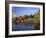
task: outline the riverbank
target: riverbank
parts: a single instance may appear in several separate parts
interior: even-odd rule
[[[17,24],[32,24],[34,27],[35,25],[36,30],[40,30],[40,13],[36,13],[38,14],[30,15],[31,16],[27,15],[16,17],[13,19],[12,20],[13,25],[14,23]],[[23,25],[21,25],[21,26],[22,26]]]

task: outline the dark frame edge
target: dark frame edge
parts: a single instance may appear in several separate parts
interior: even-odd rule
[[[8,16],[9,12],[8,14],[8,4],[5,0],[5,38],[8,38],[8,18],[9,20]]]
[[[43,35],[45,35],[45,3],[43,3]]]

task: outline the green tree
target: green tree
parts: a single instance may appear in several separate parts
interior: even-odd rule
[[[30,18],[34,18],[34,15],[30,15]]]

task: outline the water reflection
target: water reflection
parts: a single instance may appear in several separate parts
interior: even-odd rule
[[[19,31],[30,30],[35,30],[35,26],[31,24],[13,24],[12,30],[15,31]]]

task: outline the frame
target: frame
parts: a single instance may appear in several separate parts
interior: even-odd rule
[[[5,10],[6,12],[5,12],[5,35],[7,37],[37,36],[37,35],[44,35],[45,34],[45,3],[40,3],[40,2],[24,2],[24,1],[23,2],[22,1],[20,2],[20,1],[9,1],[5,3],[5,5],[6,7],[5,7],[6,9]],[[22,11],[23,9],[26,9],[29,8],[29,9],[32,8],[31,10],[35,8],[37,8],[38,11],[38,8],[39,8],[39,11],[38,12],[39,12],[39,15],[40,15],[40,23],[39,23],[41,25],[37,26],[37,28],[35,27],[36,29],[34,30],[33,28],[32,30],[26,30],[24,29],[24,30],[16,29],[15,31],[14,28],[15,26],[13,26],[12,22],[14,21],[12,20],[13,15],[14,15],[15,18],[15,15],[14,15],[15,13],[13,14],[13,12],[15,12],[16,11],[16,12],[19,11],[20,14],[22,14],[20,13],[20,10]],[[17,9],[17,11],[16,10],[14,11],[14,9]],[[18,10],[18,7],[20,10]],[[31,12],[28,10],[28,12]],[[33,18],[32,16],[31,18]],[[34,13],[37,14],[37,13]],[[17,13],[16,16],[17,16]],[[18,22],[15,22],[18,23]],[[21,28],[22,29],[23,27]],[[13,8],[15,8],[13,9]],[[17,19],[17,17],[16,18]],[[28,20],[29,21],[29,19]],[[38,28],[38,27],[40,27]],[[13,8],[12,7],[13,7]],[[33,8],[32,7],[33,7]],[[27,11],[26,11],[27,12]],[[26,13],[27,14],[27,13]],[[19,14],[18,14],[19,15]],[[28,17],[29,18],[29,17]],[[17,21],[17,20],[16,20]],[[20,23],[21,23],[21,22]],[[23,22],[22,22],[23,23]],[[34,24],[34,23],[33,23]],[[26,27],[27,28],[27,27]],[[25,30],[25,31],[24,30]],[[33,30],[33,31],[32,31]]]

